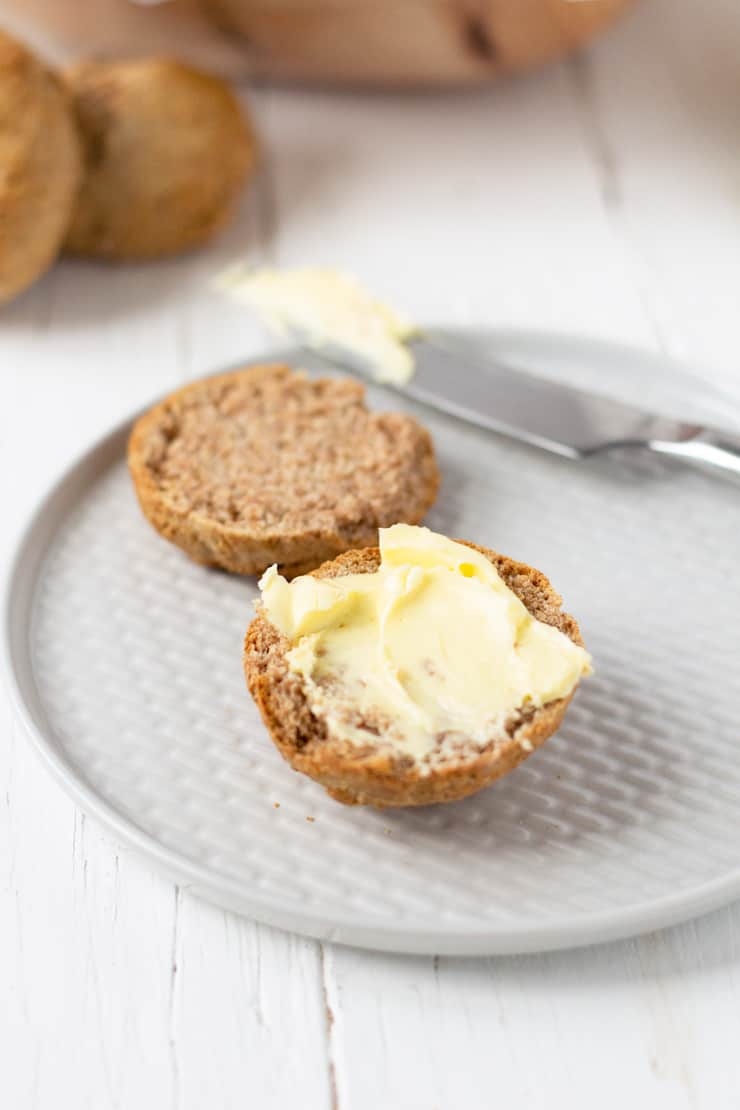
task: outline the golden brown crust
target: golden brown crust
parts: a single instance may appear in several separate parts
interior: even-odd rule
[[[253,366],[208,378],[180,389],[153,407],[136,422],[129,443],[129,467],[142,510],[157,531],[201,564],[218,566],[238,574],[258,574],[275,562],[288,577],[307,571],[342,552],[377,542],[377,529],[399,521],[418,523],[437,495],[439,479],[430,433],[408,415],[367,411],[362,384],[352,379],[310,379],[284,366]]]
[[[0,32],[0,303],[7,302],[26,288],[50,266],[58,254],[71,214],[81,175],[81,158],[77,133],[66,93],[54,75],[26,49],[5,33]]]
[[[112,62],[83,61],[68,68],[63,76],[72,96],[85,154],[85,175],[64,246],[71,253],[115,259],[156,257],[177,253],[204,242],[230,218],[243,183],[255,166],[257,145],[251,126],[225,82],[169,59],[153,59]]]
[[[385,750],[329,739],[324,724],[311,713],[299,677],[289,671],[286,656],[290,643],[261,615],[256,616],[246,634],[243,659],[247,684],[276,747],[293,768],[323,784],[333,798],[346,804],[370,804],[381,807],[424,805],[455,800],[477,792],[514,768],[558,729],[572,696],[554,701],[513,722],[507,739],[445,761],[438,761],[423,772],[416,762]],[[467,541],[459,541],[483,554],[492,562],[506,583],[537,619],[557,627],[576,643],[583,644],[577,621],[560,608],[562,600],[542,572]],[[373,573],[380,563],[379,549],[348,552],[312,572],[319,577],[334,577],[352,573]]]

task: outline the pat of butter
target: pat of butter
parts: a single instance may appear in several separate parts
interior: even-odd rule
[[[538,707],[571,693],[581,676],[591,672],[589,654],[558,630],[535,619],[482,554],[421,527],[398,524],[380,531],[381,564],[377,572],[324,579],[302,576],[289,583],[272,566],[260,581],[263,614],[292,644],[287,656],[290,669],[301,675],[312,712],[324,719],[331,735],[357,743],[377,742],[378,731],[403,753],[421,761],[443,743],[457,739],[484,745],[497,738],[510,715],[527,706]]]
[[[367,362],[377,380],[401,386],[413,376],[414,358],[406,343],[417,331],[389,306],[375,299],[349,277],[331,269],[309,268],[286,270],[263,268],[226,275],[220,284],[231,293],[251,305],[279,332],[298,331],[309,345],[318,349],[330,343],[354,353]]]

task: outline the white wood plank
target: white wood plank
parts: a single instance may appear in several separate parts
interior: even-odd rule
[[[599,185],[565,70],[556,67],[529,79],[462,95],[389,97],[354,94],[339,99],[322,93],[273,93],[266,118],[276,170],[279,229],[276,253],[281,264],[335,264],[357,274],[416,319],[444,322],[523,326],[592,332],[650,344],[653,336],[626,259],[603,212]]]
[[[0,1042],[20,1046],[3,1068],[3,1089],[14,1107],[72,1105],[100,1110],[130,1106],[268,1105],[293,1091],[307,1094],[313,1107],[329,1106],[325,1021],[318,946],[216,911],[185,895],[129,853],[119,854],[114,844],[75,810],[30,752],[2,699],[0,778],[5,787],[0,814],[0,995],[10,1003],[0,1008]],[[5,310],[0,352],[0,392],[13,403],[0,407],[0,493],[9,519],[26,515],[39,491],[78,450],[134,408],[197,371],[237,358],[247,348],[264,341],[264,335],[227,301],[208,292],[209,282],[232,257],[241,230],[253,220],[248,202],[230,241],[225,239],[186,266],[181,263],[110,269],[83,263],[63,263],[28,295]],[[269,1047],[279,1041],[294,1063],[287,1068]],[[8,555],[14,530],[2,532],[0,556]]]
[[[620,1109],[632,1104],[662,1108],[733,1107],[740,1084],[737,1055],[738,1017],[737,991],[740,913],[737,906],[688,925],[634,941],[545,956],[468,961],[405,959],[334,948],[329,967],[336,1018],[333,1031],[339,1105],[364,1110],[385,1104],[411,1110],[485,1109],[499,1103],[513,1108],[556,1107]]]
[[[730,0],[699,7],[690,0],[654,0],[640,5],[632,17],[596,46],[588,58],[570,68],[575,87],[583,96],[587,127],[598,151],[610,194],[606,203],[648,312],[665,350],[698,364],[740,400],[737,369],[737,290],[740,279],[740,257],[736,248],[740,221],[740,128],[738,120],[738,53],[740,49],[740,7]]]
[[[329,1110],[331,1103],[327,1045],[326,1013],[321,1002],[321,973],[317,943],[279,932],[209,906],[192,896],[182,895],[178,907],[171,1033],[171,1052],[176,1072],[178,1095],[176,1106],[191,1110],[213,1105],[226,1110],[239,1110],[244,1107],[300,1106]]]
[[[4,1088],[14,1092],[9,1104],[47,1106],[73,1100],[82,1108],[145,1104],[149,1095],[168,1106],[172,1087],[166,1024],[173,906],[170,887],[128,855],[121,856],[93,825],[80,815],[42,768],[3,703],[3,744],[0,748],[0,774],[5,780],[4,806],[0,812],[0,845],[4,847],[0,896],[0,993],[11,1001],[0,1009],[2,1043],[18,1045],[4,1064]],[[73,453],[159,384],[173,379],[166,323],[155,327],[135,311],[141,289],[122,273],[111,273],[112,288],[104,284],[96,267],[64,263],[21,300],[4,310],[0,389],[13,405],[2,405],[0,495],[11,519],[27,514],[37,494]],[[7,530],[1,539],[5,550],[12,537]]]
[[[119,856],[43,771],[15,727],[11,731],[4,705],[1,769],[3,806],[0,830],[0,1040],[3,1045],[3,1093],[9,1107],[73,1105],[88,1109],[145,1104],[152,1095],[160,1105],[168,1105],[171,1085],[167,1053],[166,1025],[161,1021],[167,1004],[172,900],[167,886],[128,856]]]

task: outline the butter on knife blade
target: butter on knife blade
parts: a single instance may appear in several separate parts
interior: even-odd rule
[[[230,270],[219,279],[219,287],[256,310],[274,330],[282,334],[299,332],[305,343],[318,350],[329,344],[349,350],[367,362],[374,376],[380,382],[403,386],[414,374],[414,357],[406,342],[418,334],[418,330],[386,304],[374,298],[349,276],[329,268],[304,268],[284,270],[272,268]]]

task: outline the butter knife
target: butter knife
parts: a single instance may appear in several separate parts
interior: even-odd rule
[[[572,459],[584,459],[620,448],[639,448],[740,479],[740,437],[686,420],[680,421],[594,393],[543,378],[492,359],[474,359],[432,333],[423,333],[409,342],[416,362],[414,375],[406,384],[389,386],[414,400],[477,426]],[[372,377],[368,366],[350,350],[323,343],[311,350],[331,363]]]

